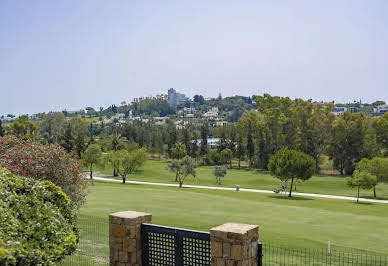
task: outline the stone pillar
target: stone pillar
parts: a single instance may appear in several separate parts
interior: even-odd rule
[[[257,255],[258,251],[258,225],[252,225],[231,223],[227,223],[222,225],[215,227],[210,230],[211,260],[211,265],[214,266],[254,266],[258,265],[258,259]]]
[[[135,265],[138,266],[142,265],[142,261],[141,226],[142,223],[151,223],[152,218],[152,214],[132,211],[127,211],[123,212],[118,212],[109,215],[109,235],[110,257],[110,266],[131,266]]]

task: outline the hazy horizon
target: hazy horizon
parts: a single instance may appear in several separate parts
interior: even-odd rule
[[[171,87],[191,97],[197,93],[207,97],[240,95],[244,96],[261,95],[267,92],[273,95],[324,101],[342,102],[388,100],[388,49],[388,2],[383,0],[366,1],[360,0],[324,1],[220,1],[117,1],[113,2],[85,0],[53,1],[18,1],[6,0],[0,2],[0,91],[1,95],[0,116],[8,113],[17,114],[79,109],[87,106],[104,107],[124,101],[130,102],[133,98],[166,94]]]

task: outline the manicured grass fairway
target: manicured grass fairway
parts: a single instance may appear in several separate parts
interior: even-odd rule
[[[222,186],[233,187],[237,184],[244,188],[251,188],[272,190],[280,188],[282,182],[272,176],[268,172],[242,169],[228,169],[228,174],[222,180]],[[324,175],[314,176],[309,180],[303,183],[297,183],[297,192],[303,192],[334,195],[351,196],[356,196],[356,190],[352,189],[347,186],[345,177]],[[133,180],[149,182],[174,183],[174,174],[168,171],[166,162],[153,160],[148,160],[145,166],[141,168],[138,172],[127,177],[128,180]],[[187,178],[184,183],[189,184],[216,186],[215,177],[212,175],[213,167],[209,166],[197,167],[197,178]],[[378,199],[388,199],[388,184],[379,184],[377,187],[377,193]],[[373,198],[373,190],[363,191],[360,192],[360,197]],[[108,166],[104,169],[98,168],[104,174],[112,175],[113,170]]]
[[[90,185],[87,204],[81,208],[80,215],[101,218],[106,218],[109,213],[120,211],[131,210],[149,212],[153,214],[153,223],[158,224],[207,231],[214,226],[229,222],[234,222],[256,224],[260,226],[259,237],[262,242],[293,248],[323,248],[327,246],[327,241],[331,241],[333,250],[345,249],[354,252],[363,251],[388,255],[388,205],[379,203],[371,204],[360,204],[350,201],[326,199],[315,199],[295,197],[291,200],[284,196],[245,192],[201,190],[197,189],[115,184],[103,182],[95,182],[94,185]]]

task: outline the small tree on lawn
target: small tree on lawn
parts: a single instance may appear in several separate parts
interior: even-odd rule
[[[175,173],[177,181],[179,182],[179,187],[182,187],[184,181],[186,177],[190,175],[194,177],[196,176],[196,164],[195,159],[194,159],[189,156],[185,156],[182,160],[178,160],[174,159],[168,166],[168,168],[171,172]]]
[[[102,152],[100,146],[96,144],[90,144],[87,149],[83,152],[82,157],[84,164],[89,166],[90,174],[90,179],[93,179],[93,165],[99,163],[101,158]]]
[[[228,148],[221,150],[221,160],[223,164],[229,164],[231,169],[232,167],[232,151]]]
[[[148,157],[147,151],[143,148],[139,149],[138,149],[131,152],[124,150],[120,151],[120,157],[119,172],[122,177],[124,183],[126,182],[126,178],[128,174],[130,174],[134,172],[146,162]]]
[[[185,145],[181,143],[177,142],[177,144],[176,142],[172,148],[172,158],[180,160],[181,159],[186,155],[186,152]]]
[[[314,171],[314,159],[310,156],[302,152],[296,150],[292,150],[287,148],[283,148],[271,157],[269,162],[268,167],[272,175],[281,180],[285,182],[291,179],[291,184],[289,194],[288,196],[291,197],[294,180],[306,181],[313,175]]]
[[[227,170],[226,166],[222,165],[220,166],[215,166],[214,171],[213,169],[213,174],[216,178],[216,182],[220,185],[221,185],[221,178],[225,176],[227,174]]]
[[[373,187],[374,196],[376,199],[376,186],[378,183],[382,183],[384,182],[388,183],[388,160],[380,157],[375,157],[371,159],[364,158],[361,161],[357,163],[356,169],[360,171],[365,171],[371,174],[372,175],[376,176],[377,180],[376,184]]]
[[[106,157],[107,158],[107,162],[113,167],[113,176],[118,176],[120,161],[120,151],[111,150],[113,151],[109,151]]]
[[[347,184],[351,187],[357,187],[357,202],[359,202],[359,195],[360,189],[370,189],[374,187],[377,183],[377,177],[373,175],[366,171],[360,171],[356,170],[353,175],[353,177],[348,177],[347,180]]]

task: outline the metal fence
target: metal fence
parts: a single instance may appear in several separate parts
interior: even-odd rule
[[[143,247],[143,265],[210,265],[210,238],[209,233],[186,230],[161,226],[143,224],[142,230],[143,238],[143,245],[148,242],[147,247]],[[362,266],[377,265],[381,266],[388,265],[388,256],[380,254],[367,253],[351,251],[352,252],[339,251],[332,249],[330,253],[325,249],[316,249],[283,247],[267,243],[262,244],[262,265],[268,265],[272,266],[283,265],[330,265],[337,266],[358,265]],[[58,265],[62,266],[85,265],[109,265],[109,225],[108,218],[99,218],[87,216],[80,216],[78,219],[78,225],[80,229],[80,243],[78,249],[73,255],[66,258]],[[175,253],[178,247],[183,251]]]
[[[186,265],[190,266],[195,265],[210,265],[210,234],[206,232],[202,232],[182,229],[155,225],[151,224],[142,224],[142,237],[143,265],[156,265],[161,266],[182,265]]]
[[[76,251],[73,255],[66,258],[60,263],[57,265],[63,266],[86,265],[84,266],[93,265],[109,265],[109,223],[108,218],[100,218],[85,216],[79,216],[77,221],[80,231],[80,237],[79,246]]]
[[[273,266],[278,265],[320,265],[345,266],[352,265],[367,266],[380,265],[378,266],[388,265],[388,257],[383,255],[359,252],[346,252],[331,250],[330,252],[326,249],[310,249],[302,248],[298,249],[286,247],[281,247],[266,243],[268,244],[263,244],[263,265],[269,265]]]

